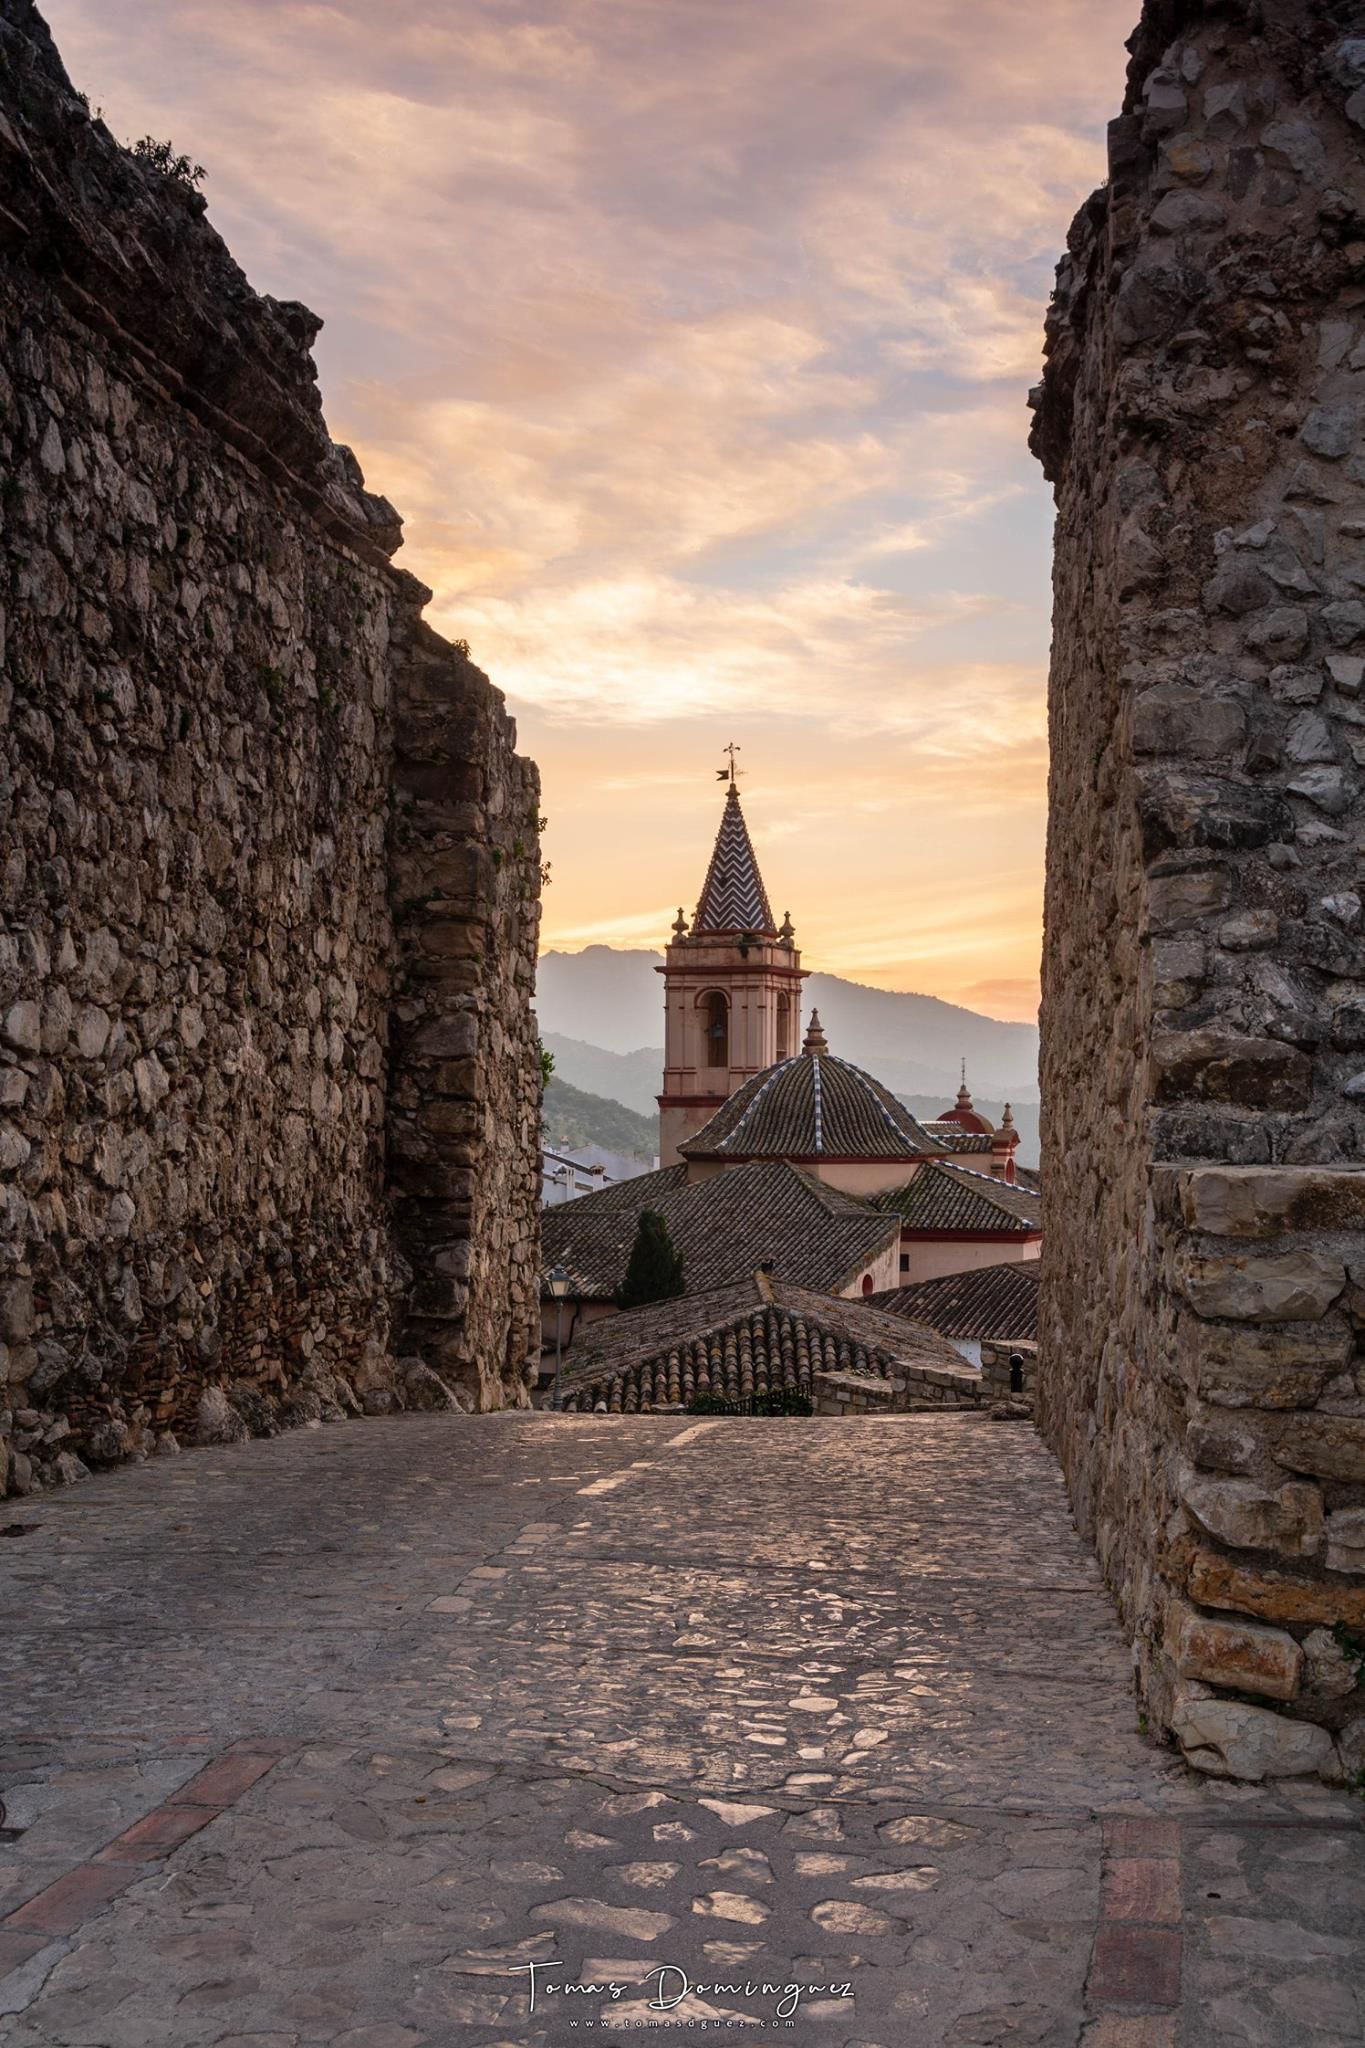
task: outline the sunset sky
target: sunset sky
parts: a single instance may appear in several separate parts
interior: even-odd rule
[[[1102,175],[1104,122],[1117,108],[1136,0],[355,0],[44,0],[68,68],[120,137],[165,136],[208,166],[209,214],[258,288],[305,301],[327,322],[317,349],[329,423],[408,520],[403,563],[435,588],[432,622],[461,637],[508,698],[543,775],[554,881],[546,899],[546,944],[655,945],[699,890],[719,809],[720,747],[741,743],[745,803],[778,916],[790,906],[808,965],[1021,1018],[1036,1007],[1044,807],[1050,498],[1024,447],[1045,302],[1070,215]]]

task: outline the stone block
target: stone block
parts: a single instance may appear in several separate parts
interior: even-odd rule
[[[1324,1478],[1358,1483],[1365,1482],[1365,1419],[1316,1413],[1287,1416],[1277,1431],[1275,1454],[1280,1463],[1292,1470]]]
[[[407,1048],[413,1057],[421,1059],[454,1059],[475,1054],[479,1049],[478,1018],[470,1012],[458,1012],[429,1019],[414,1033]]]
[[[1242,849],[1261,846],[1291,836],[1293,818],[1283,798],[1275,791],[1205,775],[1196,775],[1163,768],[1140,771],[1138,778],[1138,805],[1145,849],[1150,857],[1172,848]]]
[[[1323,1525],[1322,1495],[1316,1486],[1293,1482],[1272,1489],[1248,1478],[1212,1478],[1186,1470],[1178,1490],[1183,1504],[1202,1529],[1230,1547],[1275,1551],[1290,1557],[1312,1557],[1321,1546]]]
[[[9,1344],[23,1344],[33,1335],[36,1325],[33,1286],[30,1277],[17,1277],[0,1283],[0,1339]]]
[[[1344,1290],[1347,1276],[1344,1262],[1305,1248],[1288,1253],[1260,1256],[1202,1257],[1183,1248],[1176,1260],[1177,1282],[1190,1305],[1203,1317],[1251,1321],[1304,1321],[1325,1315]]]
[[[1348,1782],[1358,1785],[1362,1782],[1361,1774],[1365,1772],[1365,1715],[1349,1720],[1341,1729],[1337,1738],[1339,1759],[1344,1775]]]
[[[1294,1577],[1269,1567],[1232,1560],[1210,1550],[1195,1550],[1186,1573],[1186,1588],[1193,1600],[1204,1606],[1251,1615],[1259,1619],[1286,1624],[1319,1623],[1331,1627],[1339,1621],[1350,1627],[1365,1627],[1365,1587],[1355,1588],[1338,1579]]]
[[[1148,922],[1153,931],[1166,932],[1197,924],[1211,914],[1227,909],[1232,897],[1231,879],[1226,867],[1217,865],[1148,878],[1145,893]]]
[[[1315,1628],[1306,1635],[1302,1644],[1304,1663],[1302,1682],[1305,1690],[1325,1699],[1338,1699],[1349,1696],[1356,1688],[1358,1679],[1356,1663],[1346,1656],[1334,1635],[1324,1628]]]
[[[1231,757],[1245,741],[1246,713],[1238,701],[1210,697],[1201,691],[1170,681],[1143,692],[1133,707],[1133,744],[1135,752],[1149,754],[1178,754],[1185,758],[1220,761]]]
[[[1166,1102],[1193,1100],[1256,1108],[1290,1110],[1306,1108],[1311,1097],[1312,1061],[1302,1050],[1279,1040],[1228,1036],[1211,1029],[1185,1033],[1161,1033],[1153,1040],[1151,1051],[1157,1101]]]
[[[1335,1759],[1332,1738],[1324,1728],[1229,1699],[1179,1698],[1172,1715],[1172,1730],[1189,1764],[1210,1775],[1255,1782],[1268,1778],[1310,1776],[1331,1770]]]
[[[1177,1672],[1182,1677],[1281,1700],[1293,1699],[1298,1689],[1305,1657],[1299,1645],[1286,1631],[1250,1622],[1233,1622],[1211,1618],[1182,1606],[1168,1624],[1168,1641]]]
[[[1285,1409],[1311,1405],[1319,1398],[1328,1380],[1344,1368],[1354,1353],[1354,1334],[1343,1318],[1331,1314],[1318,1322],[1219,1324],[1181,1318],[1180,1351],[1183,1372],[1201,1399],[1219,1408]]]
[[[41,1012],[38,1004],[30,1000],[22,1000],[14,1003],[8,1009],[0,1026],[0,1038],[17,1051],[27,1053],[38,1053],[41,1041]]]
[[[1329,1571],[1365,1575],[1365,1508],[1340,1509],[1326,1517],[1326,1564]]]
[[[471,959],[485,954],[488,943],[487,927],[482,923],[469,920],[432,918],[412,921],[417,942],[426,953],[442,959]]]
[[[1213,1235],[1241,1238],[1268,1238],[1290,1232],[1358,1231],[1365,1228],[1365,1169],[1316,1167],[1209,1165],[1178,1174],[1183,1219],[1190,1228]]]
[[[1186,1427],[1185,1448],[1191,1463],[1202,1470],[1246,1474],[1254,1472],[1266,1459],[1268,1446],[1264,1432],[1249,1427],[1202,1419],[1192,1419]]]

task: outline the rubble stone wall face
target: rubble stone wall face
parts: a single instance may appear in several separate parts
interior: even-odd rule
[[[535,1317],[537,1063],[531,1010],[538,890],[538,788],[496,690],[419,621],[427,592],[389,564],[400,525],[323,426],[309,347],[318,324],[305,308],[257,298],[207,224],[195,192],[128,159],[73,93],[29,0],[0,0],[0,730],[0,1492],[79,1476],[82,1465],[340,1414],[461,1398],[471,1406],[521,1400]]]
[[[1039,1412],[1136,1642],[1140,1689],[1150,1714],[1207,1771],[1352,1773],[1365,1763],[1365,1698],[1351,1644],[1365,1641],[1365,957],[1360,881],[1365,753],[1365,37],[1349,32],[1359,9],[1276,0],[1247,5],[1149,3],[1135,38],[1127,106],[1109,132],[1110,182],[1078,215],[1059,274],[1033,440],[1057,494],[1051,800],[1044,981],[1045,1219]]]

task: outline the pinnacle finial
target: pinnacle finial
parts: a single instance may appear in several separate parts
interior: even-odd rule
[[[680,938],[686,936],[688,929],[688,923],[684,909],[680,905],[677,917],[672,927],[674,934]]]
[[[731,742],[722,750],[728,757],[728,767],[717,771],[717,779],[728,782],[731,795],[737,795],[737,782],[741,771],[737,768],[735,756],[743,749],[738,743]]]
[[[821,1025],[818,1009],[813,1009],[811,1015],[802,1051],[808,1055],[828,1054],[829,1048],[825,1033]]]

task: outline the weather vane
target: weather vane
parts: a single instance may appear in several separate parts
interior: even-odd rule
[[[738,752],[742,751],[742,747],[736,743],[730,742],[722,751],[729,756],[729,767],[717,771],[717,779],[728,781],[732,786],[736,785],[741,771],[736,767],[735,757]]]

